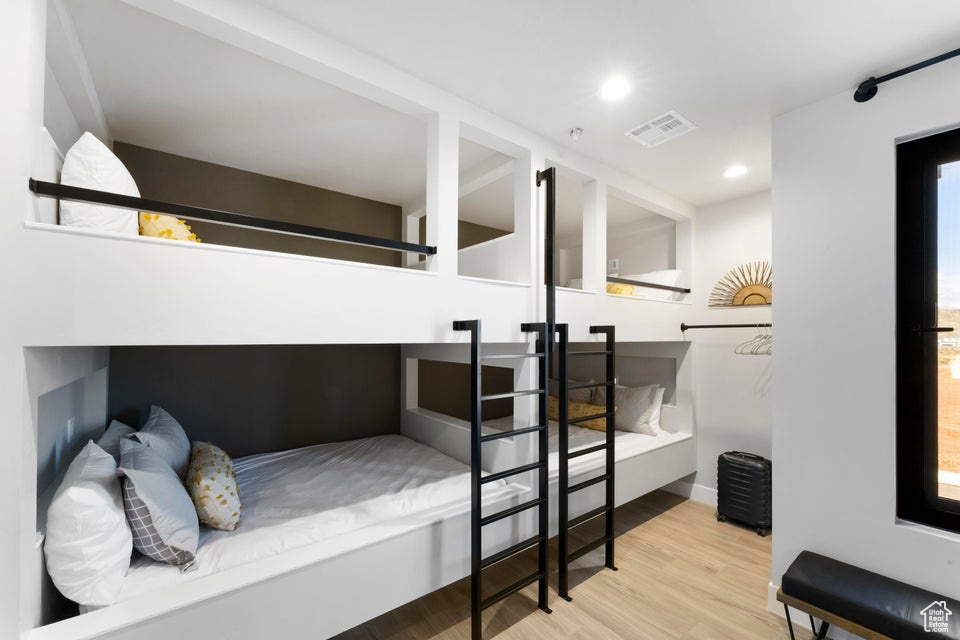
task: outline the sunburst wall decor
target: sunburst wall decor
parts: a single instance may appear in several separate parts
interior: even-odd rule
[[[741,265],[729,271],[717,282],[709,298],[709,306],[714,307],[748,306],[753,305],[766,305],[772,303],[772,270],[769,262],[762,262],[758,261]]]

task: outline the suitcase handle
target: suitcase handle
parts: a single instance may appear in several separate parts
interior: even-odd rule
[[[763,456],[751,453],[738,451],[732,451],[727,453],[731,454],[736,455],[755,460],[766,460]]]

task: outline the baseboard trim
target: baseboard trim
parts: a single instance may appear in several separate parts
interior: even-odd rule
[[[786,619],[783,604],[777,600],[776,595],[779,589],[779,585],[775,585],[772,581],[768,584],[768,610],[782,618]],[[791,607],[791,618],[794,628],[812,631],[809,621],[808,615]]]
[[[678,480],[663,487],[663,490],[713,507],[717,507],[717,490],[712,488],[682,480]]]

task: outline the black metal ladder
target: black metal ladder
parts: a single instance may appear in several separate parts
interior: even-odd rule
[[[522,324],[521,331],[538,334],[535,353],[531,354],[481,356],[481,328],[480,319],[453,322],[454,330],[471,332],[470,357],[471,381],[471,611],[473,640],[482,640],[481,611],[538,581],[538,607],[548,613],[548,542],[548,458],[549,454],[547,412],[548,334],[546,323]],[[538,361],[538,388],[497,394],[482,395],[481,387],[482,360],[535,357]],[[482,430],[482,402],[489,400],[517,397],[526,395],[538,395],[538,421],[534,426],[483,435]],[[532,433],[539,433],[537,461],[487,475],[482,475],[482,444],[498,439]],[[488,483],[532,471],[538,471],[538,497],[486,516],[482,515],[482,486]],[[538,533],[487,557],[482,556],[482,527],[524,512],[532,508],[539,508]],[[537,571],[482,599],[481,576],[483,570],[535,546],[539,547]]]
[[[557,339],[559,390],[559,412],[558,545],[559,567],[558,587],[559,595],[567,601],[572,599],[569,595],[569,564],[600,546],[605,546],[605,566],[615,571],[614,556],[615,443],[615,326],[590,326],[591,334],[604,334],[606,339],[605,348],[601,350],[569,352],[568,324],[557,324]],[[570,390],[598,386],[605,387],[606,405],[605,412],[572,419],[568,417],[568,398]],[[569,356],[605,356],[605,380],[600,383],[591,383],[569,386],[568,361]],[[605,443],[569,452],[569,425],[599,418],[606,419],[606,438]],[[569,486],[569,459],[600,451],[605,451],[605,471],[601,475]],[[569,515],[569,496],[575,492],[605,482],[605,499],[603,505],[571,519]],[[569,532],[573,528],[601,516],[605,517],[604,535],[571,552],[569,548]]]

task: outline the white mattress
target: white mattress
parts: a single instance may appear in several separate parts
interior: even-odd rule
[[[196,571],[181,575],[177,568],[139,556],[132,562],[118,600],[128,600],[160,587],[179,584],[241,564],[269,557],[293,549],[365,530],[364,540],[371,540],[370,527],[384,526],[384,534],[394,530],[384,524],[413,515],[446,512],[459,503],[466,512],[470,505],[469,467],[433,449],[402,436],[388,435],[346,442],[319,445],[293,450],[255,455],[234,460],[244,509],[242,523],[235,531],[217,531],[202,526]],[[484,485],[484,498],[494,497],[505,488],[504,480]]]
[[[688,433],[678,432],[674,433],[663,431],[656,436],[615,430],[615,460],[619,461],[649,452],[693,437]],[[604,443],[606,439],[606,432],[570,425],[568,433],[569,451],[573,451]],[[599,451],[572,459],[569,463],[569,472],[573,474],[582,473],[602,466],[605,458],[605,451]],[[549,455],[548,466],[551,477],[555,477],[559,471],[559,424],[554,421],[549,421]],[[513,429],[513,417],[504,417],[483,422],[485,426],[493,430]]]

